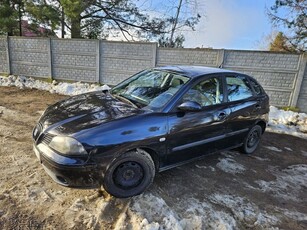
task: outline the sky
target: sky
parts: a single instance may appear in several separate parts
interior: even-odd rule
[[[199,47],[201,48],[230,49],[253,50],[266,49],[269,43],[265,38],[272,34],[276,34],[277,29],[273,27],[267,15],[266,11],[274,4],[275,0],[183,0],[183,6],[180,15],[193,15],[200,14],[201,18],[194,31],[186,28],[180,32],[185,36],[185,41],[183,45],[186,48],[194,48]],[[179,0],[132,0],[135,4],[148,14],[154,17],[167,17],[171,15],[175,15],[176,6],[178,5]],[[122,36],[114,37],[110,35],[109,39],[116,40],[125,40]]]
[[[266,13],[266,8],[268,8],[274,4],[274,0],[203,0],[200,7],[205,16],[202,17],[196,28],[196,32],[184,32],[186,40],[184,44],[185,48],[206,47],[232,49],[258,49],[262,40],[273,31],[272,25]]]
[[[194,12],[200,13],[202,17],[196,27],[196,31],[186,30],[182,31],[185,37],[184,47],[187,48],[203,47],[252,50],[259,49],[261,41],[274,30],[265,10],[274,4],[275,0],[187,0],[191,3],[190,12]],[[147,0],[147,4],[148,4],[157,11],[167,11],[172,8],[167,8],[178,4],[178,0]]]

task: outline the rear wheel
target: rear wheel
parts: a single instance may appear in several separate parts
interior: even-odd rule
[[[250,154],[254,152],[257,148],[261,138],[262,134],[262,129],[259,125],[255,125],[249,132],[245,140],[244,141],[242,148],[243,153]]]
[[[148,153],[142,150],[128,152],[122,155],[115,160],[108,169],[104,177],[103,187],[107,192],[116,197],[122,198],[134,196],[139,194],[143,192],[153,181],[155,174],[155,167],[154,163],[152,159]]]

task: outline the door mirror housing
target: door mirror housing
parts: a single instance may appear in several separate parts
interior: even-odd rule
[[[200,111],[201,109],[201,105],[198,103],[194,101],[188,101],[184,102],[177,107],[178,110],[183,111]]]

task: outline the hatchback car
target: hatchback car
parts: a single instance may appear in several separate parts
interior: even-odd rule
[[[168,66],[145,70],[127,79],[110,90],[106,90],[77,95],[56,103],[46,109],[33,131],[34,150],[45,171],[59,184],[72,187],[98,187],[102,185],[106,191],[116,197],[130,197],[141,193],[152,183],[156,173],[200,158],[207,154],[227,149],[241,147],[242,152],[250,154],[255,151],[266,127],[269,109],[269,98],[258,82],[253,78],[244,74],[224,69],[190,66]]]

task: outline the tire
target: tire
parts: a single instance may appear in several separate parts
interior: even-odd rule
[[[137,195],[143,192],[152,184],[155,174],[155,166],[153,161],[150,155],[146,151],[141,150],[134,151],[128,152],[120,156],[113,162],[107,170],[104,177],[103,184],[104,189],[110,194],[115,197],[121,198],[125,198]]]
[[[241,149],[243,153],[248,154],[252,154],[257,148],[261,138],[262,134],[262,129],[259,125],[255,125],[249,132],[247,135],[247,136],[244,141],[243,145]]]

